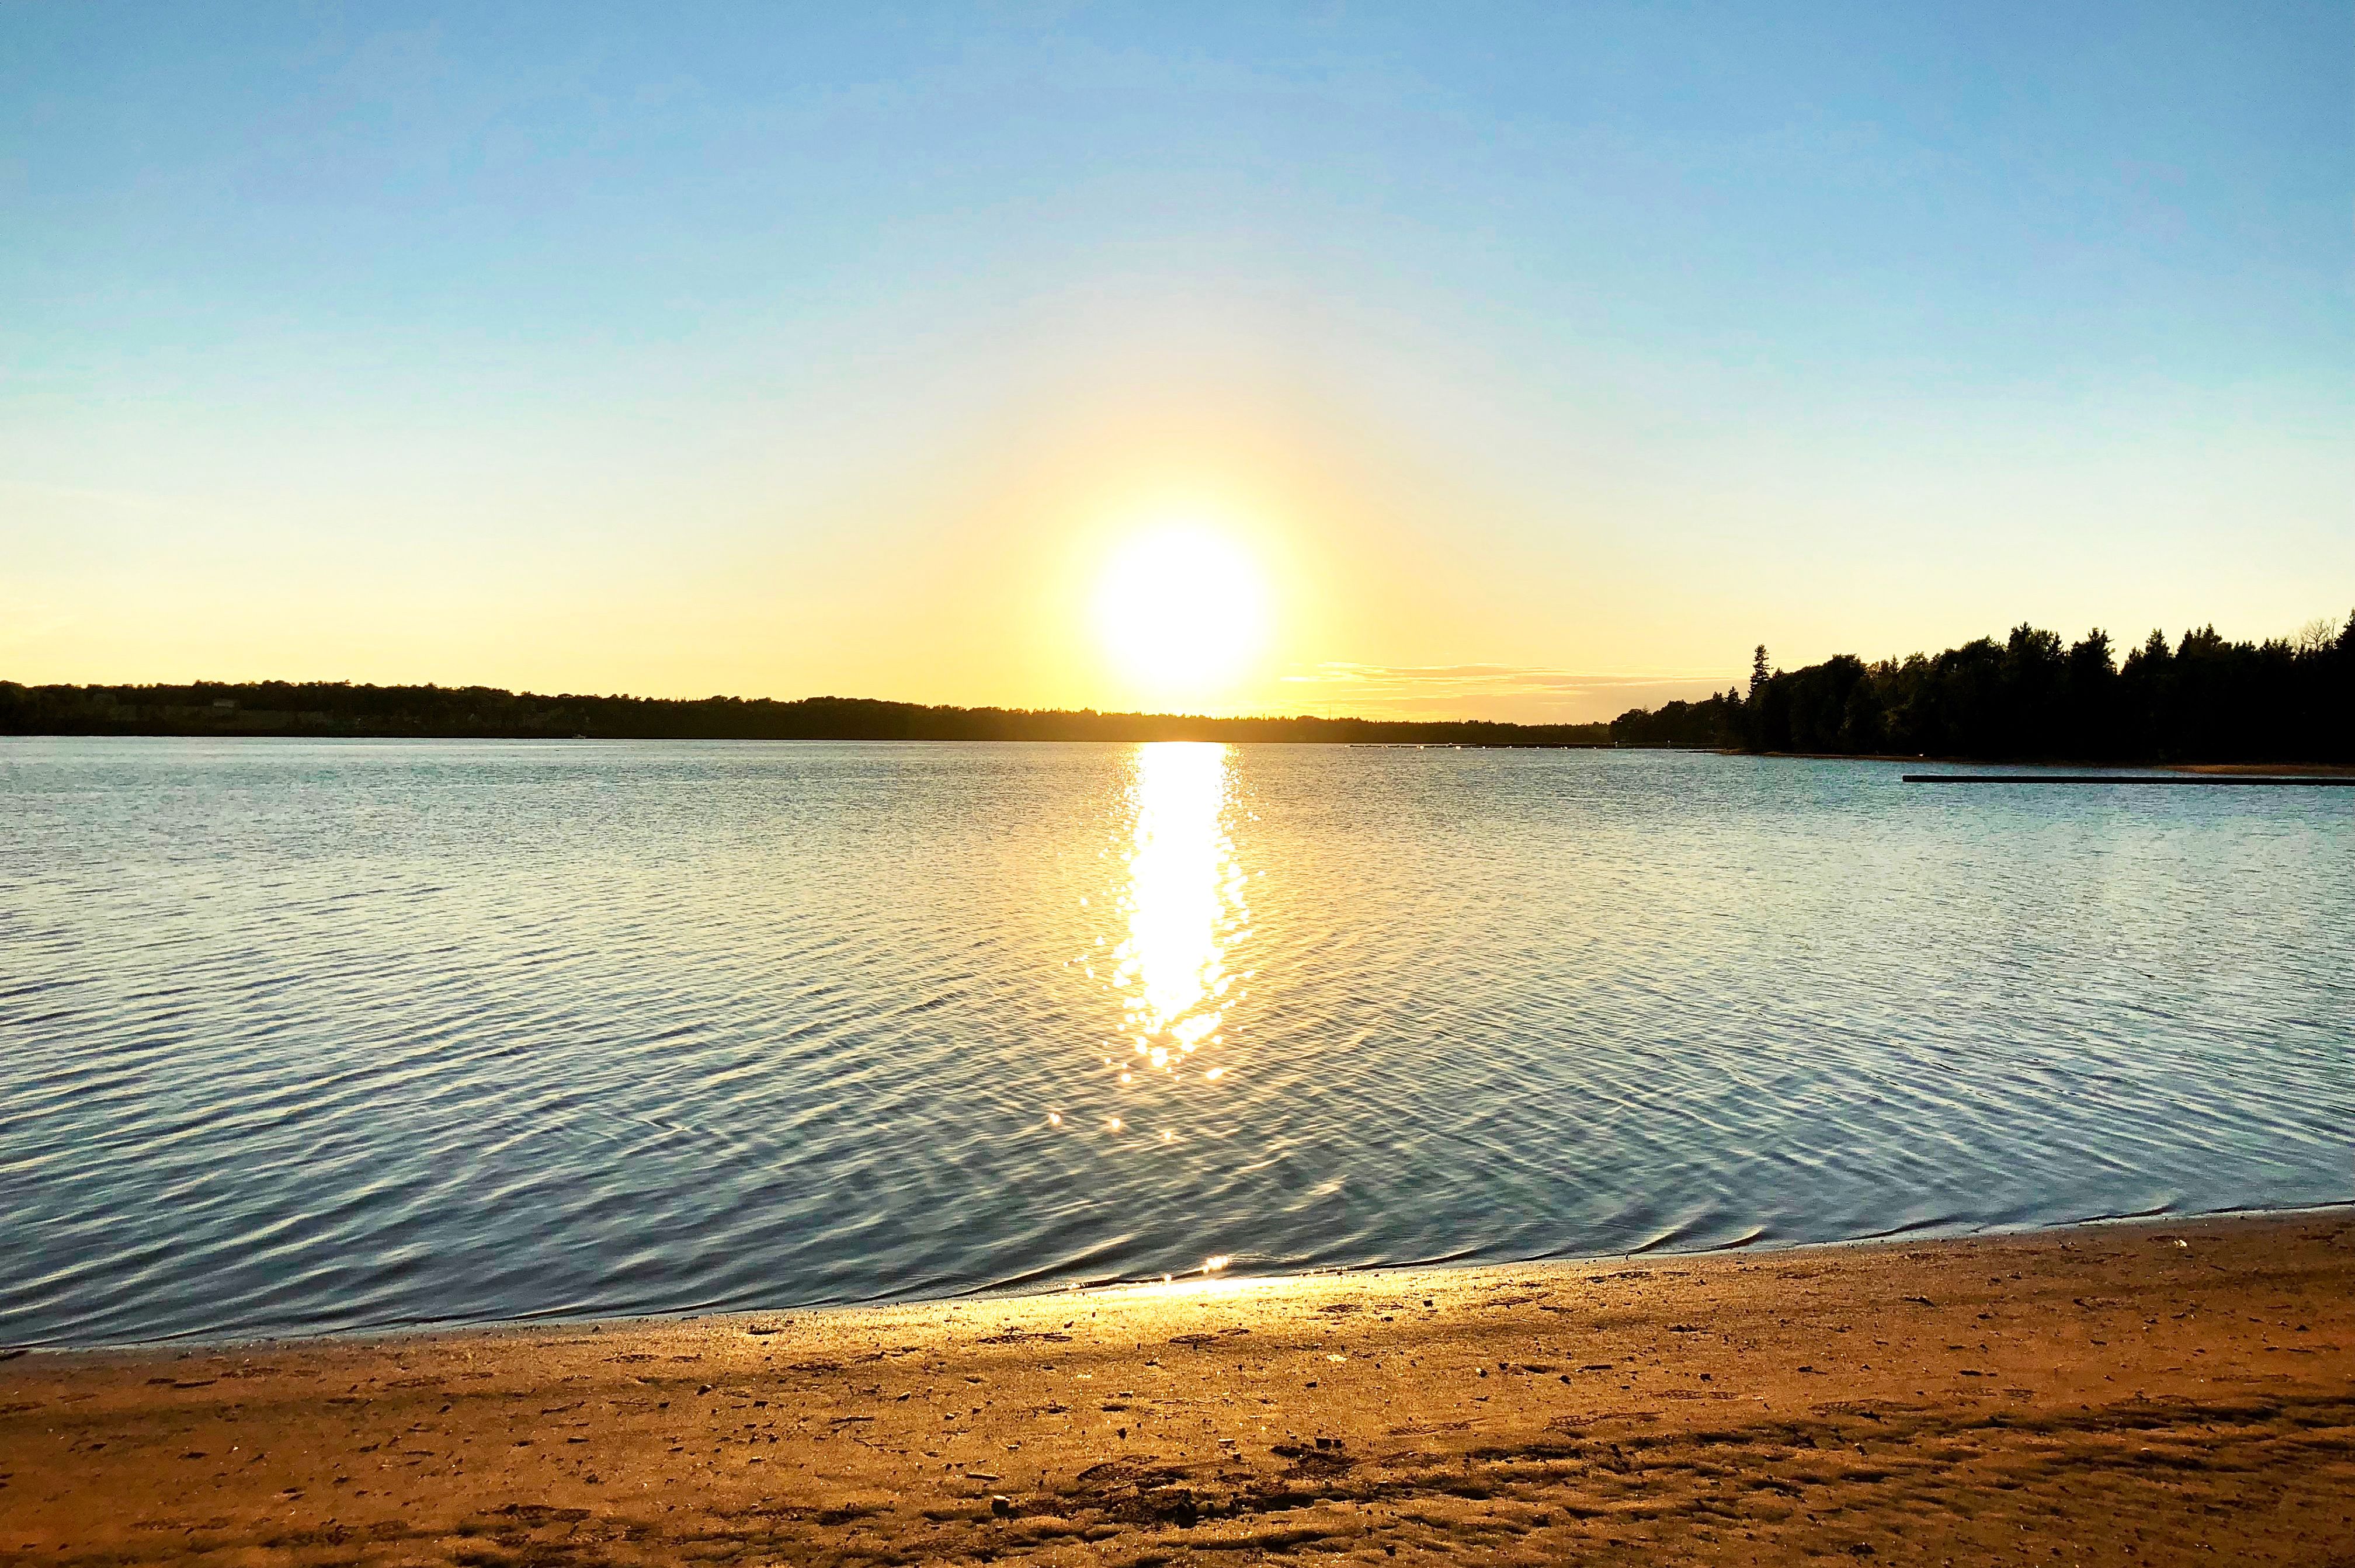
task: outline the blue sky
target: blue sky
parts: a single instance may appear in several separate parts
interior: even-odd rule
[[[1590,6],[137,6],[20,2],[0,9],[0,667],[20,680],[314,677],[793,696],[823,689],[961,702],[1118,701],[1075,605],[1103,542],[1156,507],[1203,511],[1264,557],[1284,608],[1264,667],[1229,705],[1579,715],[1734,676],[1761,639],[1785,662],[1938,645],[2018,622],[2271,635],[2355,606],[2355,339],[2348,306],[2355,239],[2355,15],[2343,5]]]

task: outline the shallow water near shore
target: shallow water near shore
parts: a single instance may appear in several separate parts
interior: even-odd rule
[[[1193,1272],[1580,1256],[2337,1201],[2354,1194],[2355,800],[2339,791],[1921,789],[1889,764],[1645,752],[1172,746],[106,741],[0,741],[0,1343],[76,1344],[897,1299]]]

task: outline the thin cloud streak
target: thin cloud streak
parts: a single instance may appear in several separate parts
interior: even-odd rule
[[[1597,674],[1554,667],[1490,664],[1412,666],[1330,661],[1295,668],[1279,678],[1322,711],[1369,717],[1444,716],[1544,722],[1581,722],[1606,720],[1632,707],[1653,707],[1666,701],[1703,697],[1739,684],[1739,677],[1718,672],[1670,671]]]

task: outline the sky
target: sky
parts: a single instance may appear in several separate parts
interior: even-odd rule
[[[1588,720],[1735,682],[1762,642],[1778,666],[1938,648],[2016,624],[2278,636],[2355,605],[2355,11],[2342,4],[798,5],[13,4],[0,5],[0,677],[27,682],[316,678],[684,696],[843,694],[966,704]],[[1209,539],[1259,621],[1242,644],[1199,665],[1119,656],[1143,537]]]

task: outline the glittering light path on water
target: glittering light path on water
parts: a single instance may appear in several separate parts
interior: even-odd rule
[[[0,741],[0,1344],[92,1342],[872,1300],[1120,1278],[1742,1245],[2347,1199],[2355,1035],[2355,791],[1921,790],[1887,764],[1640,753],[1283,747],[225,741]]]

